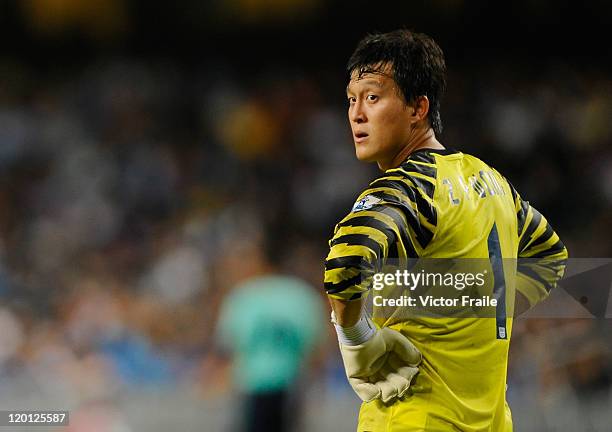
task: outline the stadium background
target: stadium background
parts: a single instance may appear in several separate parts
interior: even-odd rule
[[[475,154],[501,171],[552,223],[574,257],[612,257],[612,88],[608,35],[612,7],[606,2],[514,2],[510,5],[484,1],[334,2],[319,0],[251,0],[155,2],[119,0],[26,0],[0,2],[0,357],[0,405],[2,409],[71,408],[72,430],[189,430],[222,431],[235,414],[235,400],[223,361],[212,355],[215,318],[225,294],[237,282],[250,275],[249,258],[258,254],[261,237],[280,236],[285,269],[321,288],[322,262],[332,227],[376,170],[355,161],[345,110],[344,65],[356,42],[367,32],[404,26],[433,35],[445,51],[449,68],[448,93],[442,105],[443,144]],[[508,396],[519,431],[606,430],[611,422],[611,320],[530,320],[516,324],[510,363]],[[344,381],[332,334],[323,341],[302,381],[304,430],[354,430],[358,402]]]

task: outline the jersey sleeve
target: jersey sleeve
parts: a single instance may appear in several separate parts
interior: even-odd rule
[[[560,238],[546,219],[540,212],[530,205],[528,201],[523,200],[515,189],[511,187],[517,216],[518,240],[517,289],[528,301],[531,308],[547,297],[550,291],[557,286],[558,281],[563,277],[568,257],[568,252]]]
[[[358,299],[370,290],[373,274],[381,271],[389,259],[399,260],[419,257],[434,235],[437,218],[433,202],[426,191],[404,174],[388,171],[385,175],[373,181],[368,189],[359,196],[351,212],[336,225],[333,237],[329,242],[330,250],[325,262],[324,288],[330,297],[346,300]]]

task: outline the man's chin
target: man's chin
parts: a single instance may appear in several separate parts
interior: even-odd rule
[[[375,162],[376,160],[376,155],[372,152],[365,151],[362,149],[356,148],[355,153],[358,160],[362,162]]]

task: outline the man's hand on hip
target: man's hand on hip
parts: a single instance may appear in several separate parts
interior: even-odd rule
[[[397,397],[402,397],[408,389],[414,376],[418,373],[418,367],[423,357],[416,347],[403,335],[399,332],[389,328],[377,329],[367,316],[362,316],[356,325],[349,328],[340,327],[331,316],[338,334],[340,349],[346,373],[350,384],[359,397],[365,402],[379,398],[386,403]]]

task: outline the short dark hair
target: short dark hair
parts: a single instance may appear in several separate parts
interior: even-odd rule
[[[357,70],[360,76],[366,73],[372,73],[381,72],[387,64],[391,65],[394,80],[401,91],[406,102],[414,101],[417,96],[425,96],[429,99],[430,105],[428,116],[432,128],[438,137],[442,131],[442,124],[440,116],[440,101],[446,89],[446,68],[443,51],[432,38],[424,34],[403,29],[387,33],[369,34],[359,42],[347,65],[349,77]]]

